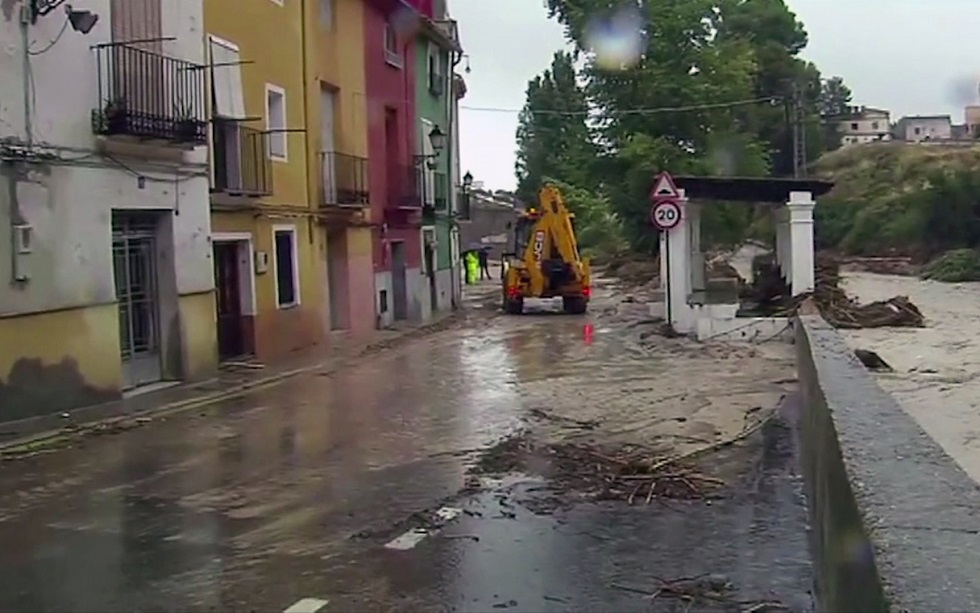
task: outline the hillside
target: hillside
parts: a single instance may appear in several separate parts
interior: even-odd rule
[[[816,211],[816,230],[818,246],[858,255],[906,254],[923,259],[951,249],[977,246],[980,241],[980,146],[915,145],[902,143],[881,143],[855,146],[828,153],[811,165],[811,175],[836,181],[835,189],[818,204]]]

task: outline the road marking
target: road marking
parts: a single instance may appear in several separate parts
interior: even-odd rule
[[[402,534],[386,544],[385,548],[394,550],[403,551],[410,550],[415,547],[427,537],[436,532],[450,522],[462,515],[462,509],[453,507],[441,507],[434,514],[439,523],[433,529],[419,528],[415,528]]]
[[[385,545],[385,548],[390,549],[403,551],[412,549],[428,536],[431,533],[427,530],[422,528],[416,528],[400,535]]]
[[[286,613],[316,613],[329,603],[327,600],[312,598],[303,598],[292,605],[283,612]]]

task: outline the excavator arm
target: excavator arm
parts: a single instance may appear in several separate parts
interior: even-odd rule
[[[539,207],[536,212],[537,218],[529,237],[523,256],[524,263],[530,278],[530,286],[532,295],[542,295],[549,284],[549,278],[554,278],[556,266],[562,265],[572,276],[564,282],[584,283],[584,274],[572,220],[573,216],[568,209],[557,187],[551,184],[545,184],[539,192]]]

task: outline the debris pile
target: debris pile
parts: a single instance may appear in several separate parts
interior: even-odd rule
[[[886,327],[925,327],[925,321],[921,311],[905,296],[897,296],[885,301],[877,301],[862,305],[848,295],[840,285],[840,261],[830,256],[818,256],[815,265],[815,289],[812,296],[823,318],[834,327],[842,329],[852,329]],[[794,311],[809,295],[794,296],[792,308]]]
[[[656,588],[648,589],[612,583],[613,588],[647,596],[651,601],[659,598],[679,601],[685,604],[685,611],[697,606],[699,610],[712,610],[737,611],[741,613],[769,613],[789,611],[789,607],[777,600],[739,600],[735,587],[726,575],[718,574],[708,574],[698,576],[673,579],[655,579],[658,584]]]
[[[537,442],[525,431],[502,440],[484,451],[469,471],[471,477],[489,474],[536,473],[548,478],[556,490],[566,493],[577,492],[597,500],[619,500],[631,505],[640,503],[649,504],[656,499],[704,500],[718,497],[720,491],[726,484],[720,479],[702,474],[694,468],[694,457],[716,452],[742,441],[758,431],[774,417],[774,413],[747,424],[736,436],[670,457],[655,457],[649,448],[626,444],[613,450],[586,443],[566,442],[547,444]],[[588,430],[592,422],[582,422],[584,428]]]

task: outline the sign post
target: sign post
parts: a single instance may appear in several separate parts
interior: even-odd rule
[[[682,214],[680,202],[681,196],[671,175],[667,172],[661,172],[657,177],[650,195],[651,205],[650,220],[654,227],[660,232],[664,247],[666,276],[664,283],[666,306],[666,319],[668,325],[672,325],[671,294],[671,270],[669,232],[680,223]]]

